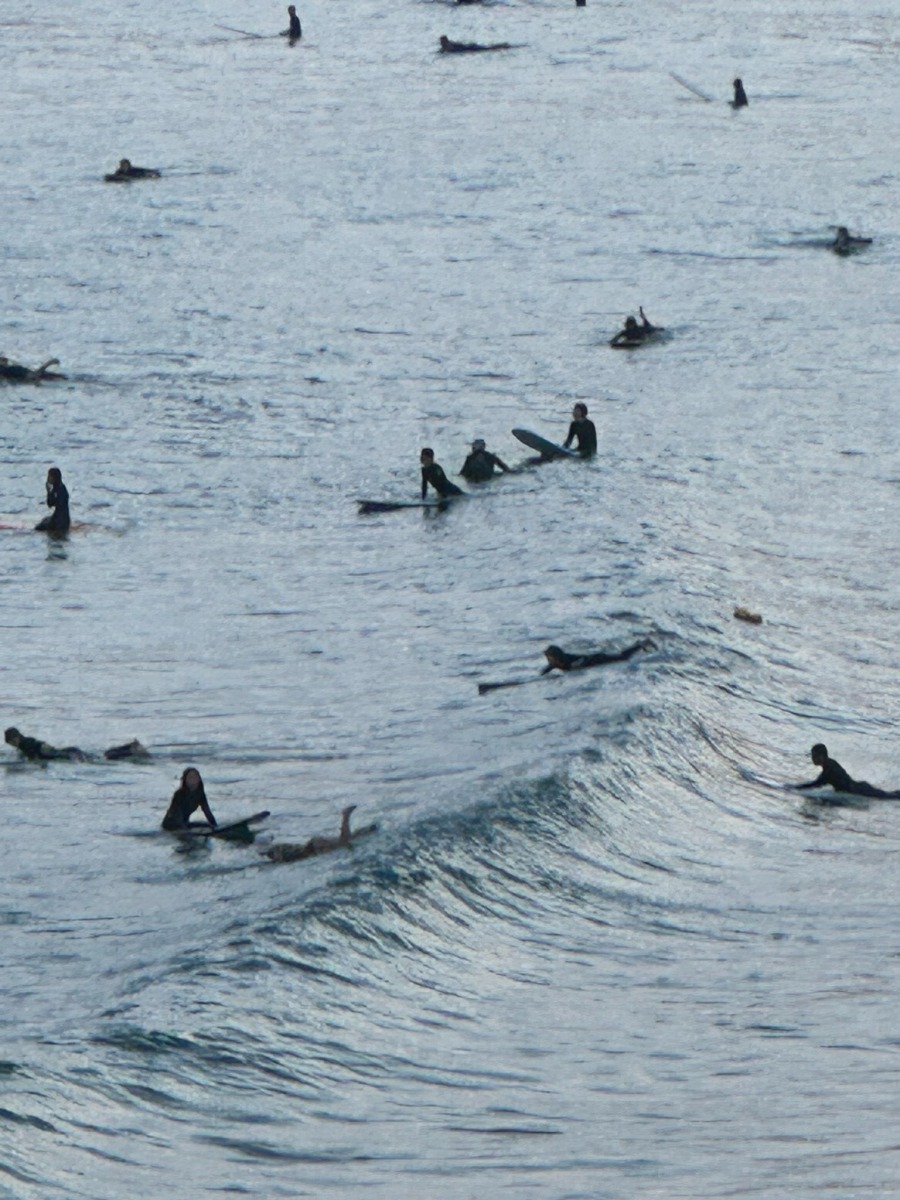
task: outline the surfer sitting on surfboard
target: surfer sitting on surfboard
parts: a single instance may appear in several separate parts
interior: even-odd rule
[[[545,675],[556,669],[566,672],[627,660],[639,651],[644,649],[648,650],[656,648],[652,640],[646,638],[617,653],[597,652],[581,655],[574,655],[566,652],[556,645],[549,645],[544,652],[548,664],[540,674]]]
[[[592,457],[596,453],[597,447],[597,438],[595,425],[587,416],[588,411],[587,405],[578,401],[574,406],[572,412],[573,419],[570,425],[568,435],[562,446],[568,450],[573,440],[577,440],[576,450],[584,458]]]
[[[791,785],[799,790],[807,790],[830,786],[836,791],[849,794],[873,798],[900,799],[900,791],[887,792],[872,785],[865,781],[854,781],[839,763],[829,757],[826,746],[820,743],[812,746],[811,755],[813,763],[820,768],[820,775],[814,780],[806,783]]]
[[[85,761],[87,756],[77,747],[56,748],[40,740],[22,735],[16,727],[10,727],[5,730],[4,738],[7,744],[18,750],[26,758],[33,761],[45,761],[59,759],[65,759],[77,761]]]
[[[128,158],[122,158],[115,172],[105,175],[104,182],[118,182],[141,178],[161,178],[159,170],[133,166]]]
[[[186,768],[182,775],[180,786],[175,792],[162,822],[162,829],[172,832],[190,828],[190,817],[199,807],[211,827],[216,828],[217,822],[208,804],[202,779],[196,768]]]
[[[638,345],[658,329],[647,320],[642,307],[638,310],[642,319],[640,325],[635,317],[629,315],[626,319],[624,328],[610,340],[610,346],[627,346]]]
[[[470,483],[484,482],[492,478],[495,467],[503,472],[509,471],[508,466],[497,456],[486,450],[486,444],[484,440],[479,438],[472,441],[471,452],[467,457],[459,473],[463,477]]]
[[[48,471],[46,482],[46,500],[47,506],[53,508],[52,514],[42,519],[35,527],[36,531],[56,533],[65,533],[70,529],[69,495],[66,487],[62,480],[61,471],[56,467],[51,467]]]
[[[421,449],[420,456],[422,485],[421,486],[421,499],[425,501],[428,486],[431,485],[442,500],[463,494],[460,488],[448,480],[442,468],[435,460],[433,449],[426,447]]]
[[[340,832],[337,837],[318,836],[310,838],[306,843],[276,843],[265,852],[267,857],[276,862],[291,862],[318,855],[350,846],[352,837],[350,826],[350,816],[357,806],[351,805],[343,808]]]
[[[7,380],[11,382],[19,382],[38,383],[42,381],[67,379],[65,375],[48,371],[50,366],[59,364],[59,359],[53,358],[36,368],[32,369],[20,364],[12,362],[5,356],[0,356],[0,380]]]

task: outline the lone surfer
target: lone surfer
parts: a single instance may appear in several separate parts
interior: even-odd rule
[[[811,755],[813,763],[820,768],[820,775],[812,781],[791,786],[799,790],[809,790],[829,786],[836,791],[865,797],[887,799],[900,799],[900,790],[889,792],[878,788],[865,781],[857,781],[852,779],[844,768],[836,760],[829,758],[826,745],[819,743],[812,746]]]
[[[295,6],[292,3],[287,9],[289,16],[289,28],[282,32],[281,36],[288,37],[292,45],[302,37],[301,23],[297,15]]]
[[[291,862],[350,847],[352,838],[350,823],[350,816],[357,806],[351,805],[343,808],[340,832],[337,837],[319,836],[312,837],[305,843],[276,843],[265,852],[267,857],[276,862]]]
[[[475,43],[461,43],[452,41],[443,34],[440,39],[440,53],[466,53],[486,51],[504,50],[512,48],[509,43],[502,43],[487,45]]]
[[[625,321],[624,328],[610,340],[610,346],[630,346],[639,345],[658,329],[650,323],[641,307],[639,311],[641,319],[640,325],[634,316],[628,316]]]
[[[835,237],[831,248],[837,253],[842,254],[846,254],[850,253],[852,249],[873,243],[871,238],[863,238],[851,236],[847,227],[841,226],[837,228]]]
[[[443,469],[435,460],[433,449],[426,447],[421,449],[420,455],[421,471],[421,499],[425,501],[428,487],[430,484],[441,499],[446,499],[463,494],[462,489],[448,480]]]
[[[162,829],[172,832],[190,828],[190,817],[199,807],[209,825],[215,828],[217,823],[209,806],[201,776],[195,768],[189,767],[182,773],[180,786],[175,792],[162,822]]]
[[[67,377],[61,373],[51,372],[48,368],[54,365],[59,365],[59,359],[52,358],[38,367],[32,369],[20,364],[12,362],[5,356],[0,356],[0,380],[7,380],[11,382],[18,382],[39,383],[43,381],[63,380]]]
[[[566,652],[556,645],[549,645],[544,652],[548,665],[540,672],[544,676],[554,670],[566,672],[627,660],[641,650],[649,650],[657,648],[650,638],[645,638],[617,653],[600,651],[582,655],[574,655]]]
[[[52,514],[42,519],[35,527],[36,531],[56,533],[65,533],[70,529],[69,497],[68,490],[63,482],[60,469],[52,466],[48,471],[46,482],[46,506],[53,508]]]
[[[459,473],[464,478],[470,483],[485,482],[493,477],[495,467],[502,472],[507,472],[510,468],[497,456],[487,451],[484,439],[474,439],[471,445],[471,452],[467,457]]]
[[[748,106],[749,102],[745,92],[741,78],[736,78],[733,82],[734,95],[733,99],[729,102],[732,108],[735,109]]]
[[[34,761],[44,761],[64,759],[76,761],[85,761],[87,757],[78,747],[57,748],[37,739],[23,735],[16,727],[8,727],[4,734],[5,742],[20,752],[27,759]]]
[[[597,438],[595,425],[587,416],[588,411],[587,405],[582,402],[578,402],[573,406],[572,415],[573,419],[570,425],[567,437],[562,446],[568,449],[573,441],[577,441],[576,451],[584,458],[592,457],[597,452]]]
[[[123,158],[115,171],[104,176],[104,182],[118,182],[141,178],[160,178],[161,174],[158,170],[150,168],[136,167],[127,158]]]

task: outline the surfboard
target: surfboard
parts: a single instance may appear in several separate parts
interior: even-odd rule
[[[451,496],[437,500],[411,502],[379,501],[360,499],[356,500],[359,506],[359,515],[369,515],[407,509],[435,509],[446,505],[452,501],[462,498],[462,494]]]
[[[614,339],[609,342],[610,347],[614,349],[627,350],[638,348],[652,341],[659,334],[665,332],[664,327],[653,327],[653,329],[645,333],[643,337],[630,340],[616,341]]]
[[[196,838],[217,837],[227,840],[251,842],[255,839],[255,832],[249,827],[266,819],[270,814],[269,810],[264,810],[250,816],[224,824],[213,827],[204,822],[193,823],[186,829],[171,831],[182,837],[190,839]]]
[[[552,442],[542,436],[522,428],[513,428],[512,433],[520,442],[544,455],[550,456],[579,458],[580,456],[574,451]]]

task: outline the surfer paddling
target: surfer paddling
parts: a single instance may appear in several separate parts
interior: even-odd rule
[[[440,53],[467,53],[493,51],[506,50],[512,48],[510,43],[501,43],[486,45],[475,43],[464,43],[454,42],[442,34],[440,41]]]
[[[59,365],[59,359],[52,358],[41,365],[33,369],[11,361],[5,356],[0,355],[0,380],[38,384],[43,381],[63,380],[67,378],[64,374],[49,371],[50,366]]]
[[[433,449],[426,447],[420,450],[421,478],[421,497],[423,502],[426,498],[427,490],[429,485],[434,489],[442,500],[448,499],[463,494],[462,489],[448,480],[442,467],[436,462]]]
[[[638,346],[654,333],[658,332],[658,328],[650,323],[642,307],[638,309],[641,319],[640,324],[634,316],[628,316],[625,321],[624,328],[613,337],[608,344],[612,347],[627,347]]]
[[[85,761],[87,757],[78,747],[56,748],[43,741],[23,735],[16,727],[10,727],[5,730],[4,737],[6,743],[18,751],[27,759],[31,761],[46,761],[63,759],[74,761]]]
[[[353,804],[343,808],[339,835],[337,837],[321,836],[312,837],[305,843],[276,843],[265,852],[266,856],[274,862],[292,862],[334,851],[350,847],[353,836],[350,825],[350,817],[357,806]]]
[[[579,655],[570,654],[555,645],[548,646],[544,652],[548,665],[542,670],[541,675],[546,675],[555,670],[567,672],[628,660],[641,650],[651,650],[656,648],[655,644],[650,638],[645,638],[619,652],[611,652],[600,651]]]
[[[578,401],[573,407],[571,421],[567,437],[562,448],[569,449],[573,441],[577,442],[575,449],[584,458],[592,457],[597,452],[597,438],[595,425],[588,417],[588,410],[587,405]]]
[[[199,808],[211,827],[216,828],[217,822],[208,804],[202,779],[199,772],[194,768],[186,768],[182,775],[179,788],[175,792],[162,822],[162,829],[171,832],[191,829],[190,817]]]
[[[292,45],[302,37],[301,23],[297,15],[295,6],[292,3],[287,9],[289,17],[289,26],[287,30],[282,31],[281,36],[287,37]]]
[[[493,477],[495,467],[502,472],[508,472],[510,468],[497,456],[487,450],[485,440],[480,438],[474,440],[471,445],[471,452],[467,457],[459,473],[464,478],[471,483],[485,482]]]
[[[46,504],[54,510],[50,515],[42,519],[35,527],[35,531],[64,534],[69,530],[71,522],[69,510],[69,497],[68,490],[63,482],[60,469],[52,466],[48,471],[46,482]]]
[[[799,790],[810,790],[829,786],[838,792],[865,797],[885,799],[900,799],[900,790],[889,792],[876,787],[865,781],[857,781],[852,779],[844,768],[835,760],[830,758],[825,745],[819,742],[812,747],[811,756],[813,763],[820,768],[820,774],[815,780],[791,786]]]
[[[121,182],[144,178],[161,178],[159,170],[134,166],[127,158],[123,158],[115,171],[104,176],[104,182]]]

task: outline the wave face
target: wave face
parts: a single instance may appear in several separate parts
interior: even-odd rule
[[[6,725],[93,753],[136,736],[153,750],[150,762],[22,764],[6,753],[0,1028],[0,1195],[17,1199],[260,1196],[708,1198],[894,1194],[897,969],[890,883],[900,818],[895,805],[784,791],[784,782],[813,778],[808,747],[821,739],[855,777],[897,788],[897,250],[884,148],[895,140],[892,35],[878,6],[600,6],[373,4],[303,8],[304,42],[238,38],[216,24],[259,25],[206,2],[114,11],[94,0],[48,18],[13,0],[0,46],[10,90],[4,194],[5,354],[33,364],[57,354],[70,380],[38,389],[4,385],[2,626]],[[446,511],[411,509],[359,518],[355,498],[417,500],[419,447],[429,444],[452,477],[477,436],[512,466],[525,458],[512,427],[562,439],[575,400],[587,401],[601,440],[597,459],[511,472]],[[271,809],[257,846],[182,847],[157,826],[186,765],[198,766],[219,820]],[[356,822],[379,827],[348,851],[279,867],[259,854],[272,842],[336,833],[342,806],[357,803]],[[539,677],[544,646],[619,649],[648,636],[655,645],[629,661],[566,677]],[[61,466],[80,528],[61,544],[32,535],[48,465]],[[611,353],[605,342],[641,303],[668,337],[632,353]],[[507,55],[433,56],[440,37],[522,45]],[[125,154],[162,179],[113,188],[98,181]],[[826,248],[837,223],[875,242],[845,259]],[[740,113],[725,104],[738,73],[751,101]],[[761,626],[733,620],[737,604],[762,613]]]

